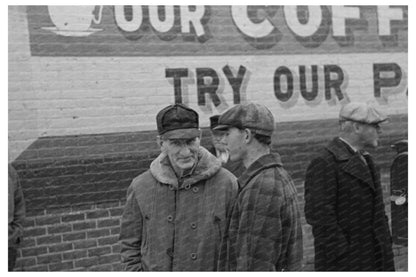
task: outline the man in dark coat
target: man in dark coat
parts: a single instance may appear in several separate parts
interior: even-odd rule
[[[271,136],[274,130],[274,118],[271,112],[263,105],[249,103],[235,106],[221,115],[217,129],[226,130],[225,138],[231,161],[242,160],[247,170],[238,178],[239,188],[239,193],[232,212],[228,233],[229,239],[222,249],[227,249],[227,258],[220,261],[228,261],[219,267],[221,270],[240,271],[295,271],[301,269],[302,253],[302,231],[296,189],[293,182],[288,173],[284,169],[279,154],[270,152]]]
[[[368,147],[373,148],[377,147],[380,130],[379,124],[388,118],[370,105],[362,103],[349,103],[342,107],[340,113],[340,136],[334,139],[310,164],[307,169],[305,181],[305,216],[308,223],[312,226],[315,248],[315,270],[320,271],[394,271],[394,263],[389,225],[385,211],[379,173],[370,154],[363,150]]]
[[[13,271],[16,261],[17,255],[17,251],[22,241],[23,235],[23,225],[25,217],[25,203],[23,194],[19,178],[17,173],[13,166],[10,163],[8,166],[8,257],[8,271]]]
[[[244,172],[246,168],[241,160],[233,161],[229,160],[229,154],[225,143],[223,143],[222,138],[225,132],[222,130],[214,130],[214,128],[218,126],[218,122],[220,115],[215,115],[210,117],[210,126],[211,134],[212,146],[207,149],[221,161],[222,166],[228,170],[232,173],[238,178]]]

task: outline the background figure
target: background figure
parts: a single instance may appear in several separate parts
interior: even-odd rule
[[[379,172],[371,156],[363,149],[377,147],[380,130],[379,124],[388,118],[368,104],[360,103],[350,103],[342,107],[339,115],[340,125],[340,136],[331,141],[310,164],[307,169],[305,183],[305,214],[307,222],[312,226],[315,248],[315,270],[320,271],[394,271],[394,264],[390,232],[384,206]]]
[[[222,138],[225,134],[225,130],[214,130],[214,128],[218,126],[218,122],[220,115],[215,115],[210,117],[210,124],[211,136],[212,146],[208,150],[220,160],[224,168],[225,168],[231,172],[237,177],[240,177],[245,170],[246,169],[242,161],[243,160],[235,161],[231,161],[229,158],[229,154],[225,144],[222,140]]]
[[[237,185],[235,176],[228,171],[223,169],[219,160],[200,145],[200,135],[198,115],[195,111],[182,104],[174,104],[163,109],[157,114],[158,142],[162,153],[150,164],[150,169],[134,179],[127,192],[127,201],[122,218],[120,238],[122,262],[125,269],[133,271],[216,271],[219,258],[219,248],[227,227],[229,215],[237,193]]]
[[[242,160],[247,170],[238,178],[239,194],[231,216],[229,231],[229,245],[224,245],[224,249],[229,248],[227,264],[220,265],[222,270],[241,271],[291,271],[300,270],[303,253],[301,220],[298,206],[296,189],[293,182],[288,173],[284,170],[279,154],[270,153],[271,136],[274,130],[274,118],[270,111],[263,105],[250,103],[237,105],[225,112],[219,119],[219,124],[215,129],[226,130],[225,140],[227,144],[231,161]]]
[[[23,224],[25,216],[25,206],[23,194],[20,183],[19,178],[17,173],[10,163],[8,166],[8,271],[13,271],[15,265],[17,254],[17,250],[22,240],[23,232]]]

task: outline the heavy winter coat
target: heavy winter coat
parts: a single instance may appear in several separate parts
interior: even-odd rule
[[[372,159],[369,155],[364,155],[365,162],[357,151],[355,152],[346,144],[336,137],[322,152],[319,156],[311,162],[307,170],[305,184],[305,214],[307,222],[312,226],[315,248],[315,270],[320,271],[389,271],[394,270],[394,265],[391,241],[391,236],[384,208],[379,172],[376,168]]]
[[[232,213],[229,230],[229,243],[228,260],[225,266],[221,265],[221,270],[242,271],[293,271],[300,270],[303,253],[302,232],[296,189],[288,173],[283,169],[279,154],[268,154],[261,157],[251,165],[248,168],[238,180],[240,191]]]
[[[122,218],[121,232],[120,237],[122,262],[125,269],[133,271],[216,271],[219,257],[219,248],[238,189],[236,179],[230,172],[221,167],[221,163],[205,149],[201,147],[199,151],[198,164],[191,175],[180,180],[176,176],[170,164],[168,157],[163,153],[152,162],[149,170],[135,178],[128,189],[126,206]]]

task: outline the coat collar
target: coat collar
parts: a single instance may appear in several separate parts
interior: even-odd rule
[[[163,184],[172,185],[176,189],[185,187],[189,187],[198,182],[202,180],[205,180],[216,174],[221,167],[221,162],[204,148],[200,147],[198,155],[198,161],[191,174],[184,177],[180,180],[177,177],[170,163],[169,159],[165,153],[161,153],[150,165],[150,171],[154,178],[159,182]]]
[[[281,161],[280,155],[276,153],[271,153],[262,156],[249,166],[245,172],[238,178],[238,182],[240,187],[240,190],[248,184],[252,178],[254,178],[261,171],[268,168],[275,167],[282,167],[283,165]]]
[[[343,163],[341,169],[347,173],[354,176],[359,179],[363,181],[367,184],[374,190],[374,183],[372,175],[369,168],[361,159],[358,152],[353,150],[350,146],[345,143],[337,137],[330,142],[326,149],[333,154],[336,160]]]

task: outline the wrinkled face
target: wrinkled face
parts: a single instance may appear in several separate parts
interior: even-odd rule
[[[219,130],[213,130],[211,131],[212,137],[212,142],[214,147],[219,151],[226,151],[226,144],[222,139],[222,138],[225,134],[225,131]]]
[[[161,149],[168,157],[173,167],[183,171],[191,169],[195,164],[197,162],[198,152],[200,145],[200,141],[199,137],[189,139],[165,139],[161,141]]]
[[[226,143],[227,147],[226,147],[229,152],[230,159],[231,161],[235,161],[242,160],[244,157],[246,153],[246,149],[245,145],[246,145],[245,139],[246,135],[244,131],[240,129],[233,127],[232,127],[225,131],[225,134],[222,139],[223,143]]]
[[[381,134],[381,129],[379,125],[380,124],[361,124],[360,122],[360,129],[358,132],[358,136],[360,144],[365,148],[366,147],[375,148],[378,146],[379,134]]]

